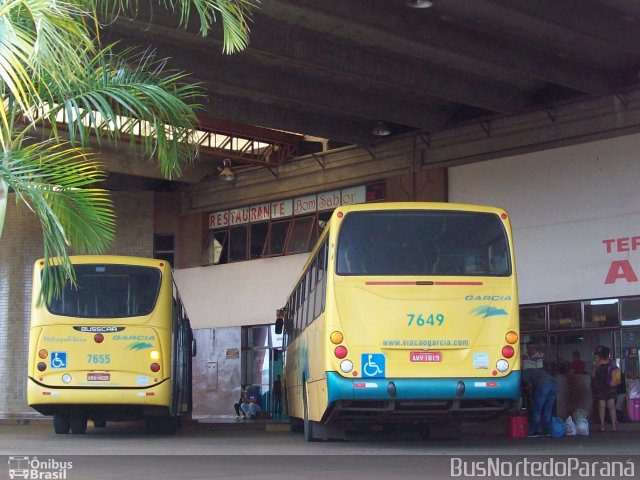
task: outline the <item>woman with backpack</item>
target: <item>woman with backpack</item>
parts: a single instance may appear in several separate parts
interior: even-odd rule
[[[609,357],[610,349],[605,346],[599,346],[596,350],[592,373],[594,397],[597,401],[597,407],[600,424],[600,431],[605,431],[605,409],[608,410],[612,426],[612,430],[616,431],[617,422],[615,401],[617,394],[617,386],[611,386],[610,373],[611,363]]]

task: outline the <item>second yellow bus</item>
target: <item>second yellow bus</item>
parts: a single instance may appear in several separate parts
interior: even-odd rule
[[[279,311],[276,327],[285,331],[284,376],[285,404],[294,429],[304,430],[307,440],[342,438],[350,426],[380,424],[386,426],[411,424],[427,430],[439,426],[456,430],[462,418],[493,416],[509,408],[520,396],[519,329],[517,286],[509,215],[501,208],[445,203],[374,203],[337,208],[309,257],[285,307]]]

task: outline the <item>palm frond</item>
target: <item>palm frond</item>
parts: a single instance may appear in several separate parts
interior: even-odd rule
[[[223,29],[223,52],[230,54],[240,51],[246,48],[249,42],[249,23],[253,9],[257,8],[260,2],[259,0],[157,0],[156,3],[169,10],[180,13],[180,28],[186,28],[193,11],[196,11],[200,24],[200,35],[207,36],[211,31],[212,27],[219,15]],[[120,0],[116,1],[102,0],[85,0],[83,3],[89,6],[107,18],[112,19],[122,16],[129,17],[136,17],[138,9],[138,0]]]
[[[13,0],[3,3],[0,9],[0,80],[6,85],[8,92],[15,98],[25,115],[29,115],[32,106],[40,103],[37,86],[41,84],[40,78],[43,72],[47,72],[48,81],[63,84],[76,76],[76,72],[80,71],[94,48],[92,37],[79,19],[86,14],[74,2],[35,0]]]
[[[88,145],[90,132],[98,139],[104,138],[113,141],[120,141],[123,134],[137,141],[143,153],[158,160],[162,173],[169,178],[180,173],[182,163],[195,157],[197,146],[186,141],[197,124],[196,110],[203,95],[200,85],[187,83],[185,73],[165,71],[166,60],[156,59],[152,52],[147,51],[134,55],[133,51],[126,51],[127,58],[116,55],[108,46],[98,54],[86,68],[83,81],[70,85],[70,91],[55,91],[57,105],[48,112],[49,121],[54,124],[59,111],[64,110],[71,144]]]
[[[78,253],[97,253],[106,250],[114,240],[115,220],[112,204],[105,190],[89,187],[104,179],[104,174],[92,159],[92,154],[84,149],[71,147],[47,141],[30,144],[5,154],[5,161],[0,164],[0,176],[16,194],[16,200],[28,206],[39,218],[43,232],[45,267],[43,271],[43,286],[40,299],[50,299],[58,295],[65,282],[74,279],[73,269],[68,259],[68,251],[71,244]],[[50,269],[50,263],[53,258],[58,259],[62,269]]]

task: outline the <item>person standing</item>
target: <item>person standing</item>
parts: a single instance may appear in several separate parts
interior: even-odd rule
[[[282,388],[281,375],[277,375],[276,379],[273,383],[272,393],[273,409],[273,416],[282,416]]]
[[[579,351],[574,351],[572,357],[572,361],[570,365],[569,373],[576,374],[582,374],[586,373],[586,367],[585,362],[581,360]]]
[[[550,434],[552,425],[552,414],[556,398],[557,388],[556,381],[554,377],[543,369],[539,368],[530,368],[522,370],[522,376],[523,382],[529,386],[533,392],[533,408],[531,414],[529,430],[529,437],[534,437],[539,436],[541,426],[545,434]]]
[[[600,431],[605,431],[605,409],[608,409],[613,431],[616,431],[617,423],[615,400],[617,395],[617,387],[610,387],[607,382],[610,367],[609,348],[605,346],[599,346],[596,350],[596,355],[592,369],[592,373],[594,396],[597,402],[597,408],[600,425]]]

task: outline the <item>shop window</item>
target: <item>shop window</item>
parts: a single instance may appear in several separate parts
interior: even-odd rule
[[[246,224],[241,226],[234,226],[229,229],[229,261],[242,261],[247,259],[247,252],[248,230]]]
[[[370,184],[366,186],[366,202],[372,202],[384,200],[386,197],[386,182],[378,182],[376,183]]]
[[[524,307],[520,309],[520,325],[522,331],[542,331],[546,330],[546,307],[543,305],[540,306]]]
[[[521,358],[522,368],[540,368],[539,364],[542,363],[543,368],[548,368],[548,341],[546,335],[522,335],[522,341],[520,345],[521,353]]]
[[[315,216],[305,217],[295,218],[292,229],[289,241],[287,242],[286,254],[302,253],[308,251],[311,236],[315,221]]]
[[[290,226],[291,224],[291,220],[284,220],[271,223],[268,235],[268,242],[266,248],[265,255],[283,255]]]
[[[251,224],[250,231],[251,229],[250,242],[251,246],[250,251],[250,259],[258,258],[262,257],[264,253],[265,249],[265,245],[267,238],[269,227],[269,222],[262,222],[258,223]]]
[[[331,211],[327,211],[325,212],[320,212],[317,217],[317,226],[313,229],[313,233],[312,238],[310,243],[311,249],[323,231],[330,219],[333,212]]]
[[[574,353],[577,353],[577,358],[583,362],[584,373],[590,373],[587,368],[591,361],[593,354],[590,344],[585,342],[585,337],[582,332],[568,332],[550,337],[549,367],[550,371],[555,374],[567,374],[572,372],[572,363],[574,360]],[[579,371],[581,367],[577,361],[574,367]]]
[[[624,299],[620,301],[621,309],[621,322],[622,326],[640,326],[640,298],[636,298],[632,299]]]
[[[204,250],[203,259],[203,264],[220,264],[227,263],[228,259],[228,247],[227,242],[228,234],[228,230],[224,230],[214,231],[209,234],[209,238]]]
[[[164,260],[168,262],[174,267],[174,235],[170,234],[155,234],[154,237],[154,258]]]
[[[631,380],[640,378],[640,364],[639,360],[640,342],[640,330],[636,329],[623,329],[621,337],[622,339],[622,369],[625,374],[627,380]]]
[[[573,303],[549,304],[549,330],[561,330],[582,329],[582,317],[581,302],[571,302]]]
[[[597,300],[584,302],[585,328],[602,328],[619,327],[619,314],[618,307],[619,303],[617,299],[608,299],[606,300]]]

